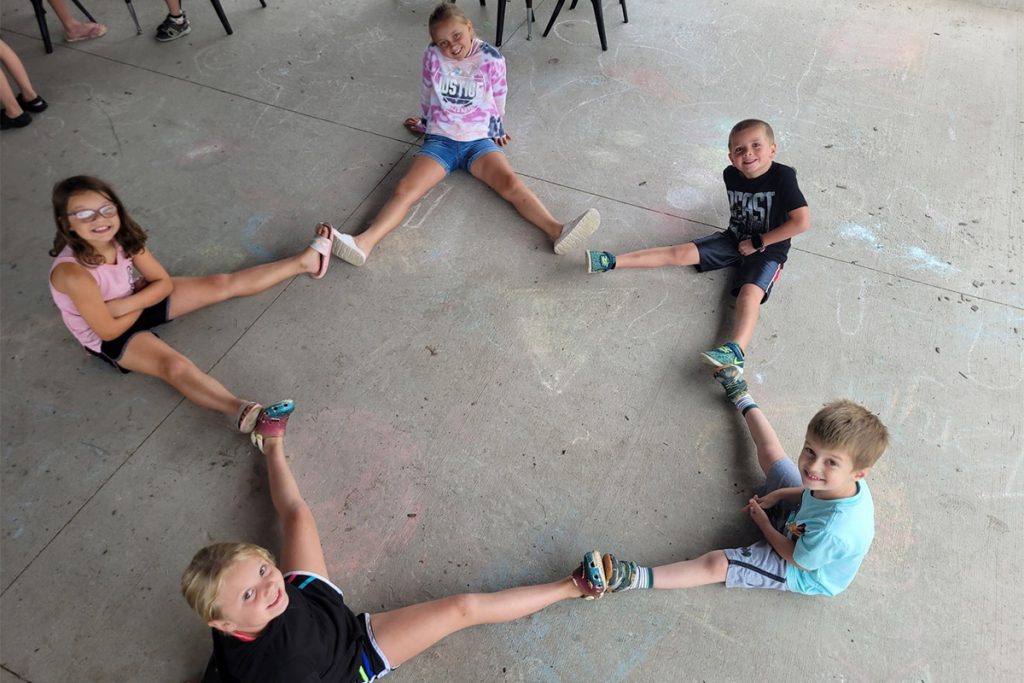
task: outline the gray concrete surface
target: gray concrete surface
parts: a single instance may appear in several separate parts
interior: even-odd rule
[[[1024,486],[1022,435],[1024,71],[1024,17],[1017,3],[908,0],[904,2],[633,1],[628,25],[610,0],[605,5],[611,50],[600,52],[588,2],[563,15],[549,38],[526,41],[523,3],[510,3],[505,47],[511,82],[508,117],[513,165],[559,217],[596,205],[605,221],[590,245],[618,251],[684,241],[725,225],[724,142],[732,122],[755,115],[776,125],[780,161],[797,166],[815,224],[796,244],[749,353],[753,392],[794,454],[809,416],[829,398],[850,397],[875,409],[892,430],[892,447],[870,476],[877,506],[877,539],[853,587],[834,600],[708,588],[561,604],[523,621],[460,632],[393,674],[393,681],[1010,681],[1024,668],[1020,579]],[[118,375],[83,354],[64,329],[46,291],[52,183],[84,171],[108,178],[151,234],[151,248],[173,274],[210,273],[257,263],[303,247],[321,217],[355,230],[380,206],[416,148],[399,121],[415,111],[429,0],[225,4],[237,33],[226,38],[208,4],[189,4],[193,34],[168,45],[134,34],[122,2],[94,0],[88,6],[111,30],[104,39],[43,51],[28,3],[4,3],[1,36],[18,51],[51,108],[26,129],[2,133],[2,539],[0,681],[181,681],[197,675],[209,653],[209,635],[178,596],[178,577],[194,550],[212,539],[248,539],[276,548],[278,537],[258,455],[217,416],[194,407],[154,379]],[[336,261],[323,282],[300,277],[262,295],[217,306],[164,327],[161,335],[241,395],[267,401],[290,395],[300,404],[287,444],[301,486],[319,518],[329,568],[355,610],[387,609],[464,590],[491,590],[564,576],[594,546],[656,564],[747,541],[757,534],[738,510],[759,476],[740,423],[696,358],[728,320],[727,276],[682,269],[586,276],[579,256],[556,258],[539,234],[472,178],[461,173],[436,188],[362,270]],[[484,37],[493,41],[495,4],[462,3]],[[163,17],[162,3],[135,3],[148,33]],[[538,2],[540,29],[555,3]]]

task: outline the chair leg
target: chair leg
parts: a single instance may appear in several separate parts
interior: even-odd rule
[[[266,2],[266,0],[260,0],[260,1],[262,8],[266,8],[267,7]],[[483,0],[481,0],[481,3],[483,3]]]
[[[595,12],[595,16],[601,44],[602,51],[608,51],[607,43],[601,0],[592,0]]]
[[[534,20],[533,0],[526,0],[527,12],[527,28],[528,26],[527,40],[532,40],[532,27]]]
[[[96,23],[95,19],[81,3],[77,0],[71,0],[75,5],[82,13],[91,23]]]
[[[541,37],[547,37],[555,22],[559,13],[564,5],[565,0],[557,0],[557,3],[550,19]]]
[[[572,0],[572,2],[569,9],[573,11],[576,7],[577,3],[578,0]]]
[[[141,27],[134,7],[131,0],[125,0],[126,4],[136,28],[137,35],[141,35],[143,32]]]
[[[624,23],[628,23],[628,15],[627,11],[626,0],[620,0],[620,3],[622,8],[624,20]]]
[[[45,52],[49,54],[53,52],[53,48],[51,39],[45,17],[46,12],[42,5],[42,0],[31,0],[33,8],[44,44]]]
[[[228,35],[233,35],[233,30],[225,14],[222,6],[220,0],[210,0],[222,24],[224,29]]]
[[[502,43],[505,14],[507,0],[499,0],[495,47],[501,47]]]

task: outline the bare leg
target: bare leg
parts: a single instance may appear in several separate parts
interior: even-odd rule
[[[761,302],[766,292],[756,285],[748,283],[742,286],[737,296],[732,339],[746,354],[758,321]]]
[[[622,254],[616,256],[616,269],[625,268],[651,268],[669,266],[679,266],[696,265],[700,261],[697,247],[692,242],[680,245],[654,248]]]
[[[98,30],[93,27],[102,27],[105,34],[105,27],[101,24],[95,24],[78,21],[72,14],[67,4],[66,0],[48,0],[51,7],[61,23],[63,27],[65,38],[70,39],[76,39]]]
[[[410,208],[446,176],[445,169],[435,160],[426,156],[415,156],[406,175],[398,183],[392,195],[379,212],[365,231],[354,237],[354,241],[361,251],[368,257],[375,246],[388,234],[400,225],[405,218]]]
[[[5,110],[5,114],[10,118],[16,118],[22,115],[23,110],[17,100],[4,73],[0,70],[0,102]]]
[[[399,666],[449,635],[470,626],[508,622],[541,610],[559,601],[583,596],[569,577],[552,583],[508,589],[494,593],[463,594],[371,615],[371,625],[377,642],[392,666]]]
[[[295,256],[231,273],[197,277],[172,277],[174,287],[168,313],[171,320],[209,305],[234,298],[255,295],[297,274],[316,272],[319,267],[321,255],[309,247]],[[324,226],[317,233],[326,237],[330,230]]]
[[[24,66],[17,54],[4,42],[0,39],[0,61],[19,87],[21,93],[27,101],[33,100],[39,95],[34,89]],[[10,116],[11,109],[5,99],[3,107],[7,108]],[[15,109],[20,110],[15,100]],[[10,90],[9,84],[6,89]]]
[[[234,418],[245,401],[235,396],[220,383],[202,371],[189,359],[150,332],[144,332],[135,335],[128,343],[119,364],[126,369],[159,378],[174,387],[190,401],[198,406],[217,411]]]
[[[684,561],[653,568],[653,587],[657,589],[674,589],[687,588],[725,582],[728,565],[728,561],[723,551],[715,550],[693,560]]]
[[[180,0],[165,0],[168,9],[168,13],[174,16],[178,16],[182,14]]]
[[[759,406],[749,409],[744,417],[751,437],[755,445],[759,465],[766,476],[774,463],[788,457],[775,432]]]
[[[485,183],[513,206],[519,214],[547,235],[552,242],[558,239],[561,235],[563,224],[556,220],[535,194],[527,187],[511,167],[505,155],[499,152],[491,152],[477,159],[470,168],[471,174]]]

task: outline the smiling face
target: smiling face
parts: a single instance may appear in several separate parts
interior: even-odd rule
[[[69,230],[83,240],[90,244],[98,251],[102,251],[105,246],[112,242],[121,225],[120,217],[115,203],[108,197],[98,192],[89,190],[73,194],[69,197],[66,209],[66,218]],[[91,220],[83,220],[72,214],[88,211],[95,212]],[[104,216],[103,213],[113,213],[109,216]],[[108,207],[114,207],[114,212]]]
[[[258,556],[243,556],[224,571],[221,588],[217,595],[216,604],[220,608],[221,618],[210,621],[208,625],[228,633],[238,632],[249,635],[258,635],[270,621],[283,613],[289,604],[289,600],[282,574],[275,565]]]
[[[740,171],[744,177],[751,179],[759,177],[769,170],[776,152],[776,145],[770,139],[763,125],[755,125],[733,134],[730,139],[730,148],[728,157],[732,165]]]
[[[436,23],[430,27],[432,41],[447,59],[460,60],[468,56],[475,36],[471,22],[465,21],[457,17],[450,17]]]
[[[851,497],[857,494],[857,482],[868,474],[869,468],[855,470],[852,457],[843,451],[827,448],[820,439],[808,433],[798,461],[803,486],[819,499],[830,500]]]

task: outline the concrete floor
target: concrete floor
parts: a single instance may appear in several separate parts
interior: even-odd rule
[[[877,411],[892,431],[892,447],[871,474],[877,517],[876,541],[853,587],[835,600],[711,587],[560,604],[530,619],[458,633],[393,674],[393,681],[1010,681],[1024,668],[1022,617],[1024,269],[1024,12],[1018,2],[633,0],[627,25],[612,0],[604,2],[611,50],[601,53],[588,2],[564,14],[548,39],[538,37],[555,3],[544,0],[533,40],[526,40],[524,3],[510,2],[506,31],[512,164],[559,218],[599,207],[605,223],[589,245],[617,251],[682,242],[726,225],[722,178],[727,130],[739,118],[762,116],[777,127],[780,161],[797,167],[815,225],[799,239],[749,352],[751,389],[795,454],[810,416],[829,398],[850,397]],[[1,36],[19,52],[50,108],[28,128],[2,134],[2,681],[180,681],[197,676],[209,654],[209,635],[177,593],[180,573],[196,548],[214,539],[248,539],[276,548],[279,540],[258,454],[217,415],[195,408],[155,379],[119,375],[83,353],[63,327],[45,285],[53,232],[48,191],[63,176],[92,172],[110,180],[151,235],[150,247],[173,274],[226,271],[292,253],[307,243],[318,218],[357,231],[384,201],[417,147],[399,122],[417,110],[419,67],[432,0],[224,2],[236,32],[227,38],[207,3],[190,3],[191,36],[163,46],[148,36],[165,14],[159,2],[135,2],[148,35],[137,37],[119,0],[91,0],[88,7],[111,28],[104,39],[43,51],[28,3],[4,3]],[[300,277],[259,296],[218,306],[165,326],[160,334],[240,395],[267,402],[288,395],[299,403],[287,443],[300,484],[319,519],[329,568],[355,611],[381,610],[466,590],[492,590],[564,576],[591,547],[657,564],[744,542],[757,534],[739,509],[760,478],[741,424],[696,357],[728,322],[727,276],[682,269],[586,276],[580,256],[555,257],[541,235],[474,179],[459,173],[436,188],[361,270],[336,260],[323,282]],[[493,41],[497,4],[462,1],[481,34]]]

